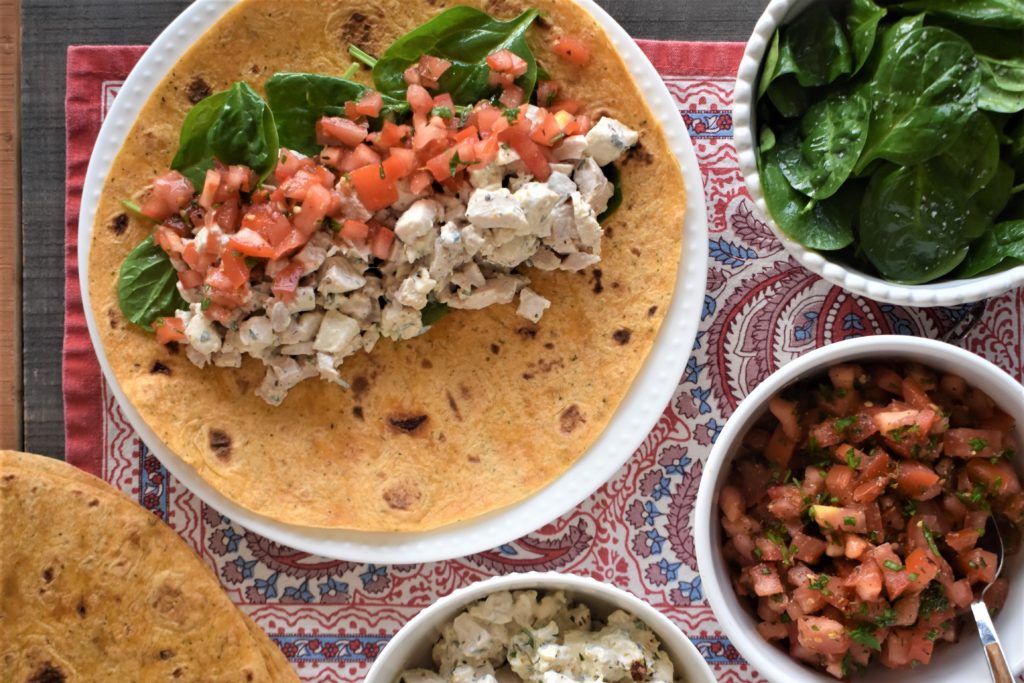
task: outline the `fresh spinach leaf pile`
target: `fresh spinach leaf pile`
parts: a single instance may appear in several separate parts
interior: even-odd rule
[[[968,278],[1024,262],[1024,0],[850,0],[842,3],[816,2],[774,35],[764,60],[757,88],[758,143],[757,160],[765,198],[773,218],[785,234],[809,248],[830,252],[834,259],[893,281],[916,285],[945,277]]]

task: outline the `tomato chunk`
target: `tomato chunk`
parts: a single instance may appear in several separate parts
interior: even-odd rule
[[[157,341],[162,344],[167,344],[171,342],[181,342],[186,341],[184,330],[185,328],[184,323],[181,319],[174,317],[164,317],[158,319],[153,322],[152,327],[155,333]]]
[[[316,136],[318,144],[325,145],[341,145],[352,147],[362,142],[367,137],[367,129],[346,118],[334,116],[325,116],[318,121],[316,127]]]
[[[397,187],[394,181],[387,178],[382,164],[375,166],[365,166],[351,172],[350,176],[352,185],[356,192],[361,203],[371,212],[386,208],[398,200],[399,195]]]
[[[568,36],[561,36],[554,41],[552,48],[556,55],[573,64],[580,66],[584,66],[589,63],[591,56],[590,50],[581,40]]]

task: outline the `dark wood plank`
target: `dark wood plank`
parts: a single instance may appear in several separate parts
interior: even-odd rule
[[[20,294],[21,283],[20,254],[20,223],[19,112],[20,33],[21,17],[19,0],[0,0],[0,448],[17,449],[21,447],[21,399]]]
[[[148,43],[189,3],[183,0],[23,0],[23,148],[23,307],[24,445],[29,450],[62,457],[64,450],[61,386],[61,355],[63,308],[63,207],[58,198],[63,195],[64,159],[64,106],[65,55],[68,44]],[[719,0],[713,4],[689,0],[598,0],[632,35],[643,38],[685,40],[746,40],[766,0]]]

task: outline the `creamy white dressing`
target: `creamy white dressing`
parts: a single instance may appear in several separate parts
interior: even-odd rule
[[[376,263],[363,244],[355,244],[323,227],[293,259],[301,264],[303,276],[293,301],[279,301],[270,290],[270,280],[284,262],[269,262],[265,282],[253,285],[248,299],[224,325],[206,319],[202,312],[203,290],[178,287],[190,307],[175,314],[184,322],[188,357],[194,364],[239,367],[243,353],[258,359],[268,367],[257,395],[277,406],[298,382],[315,377],[348,387],[338,370],[347,356],[372,349],[381,336],[396,341],[418,337],[430,328],[423,323],[423,310],[437,302],[455,309],[478,309],[518,301],[517,314],[537,323],[552,303],[531,288],[521,268],[576,271],[599,263],[603,231],[596,217],[606,209],[614,189],[600,168],[620,158],[639,138],[638,133],[605,116],[586,135],[567,138],[555,149],[551,175],[544,183],[531,176],[515,151],[503,145],[493,163],[471,171],[455,192],[418,199],[406,191],[394,206],[371,215],[354,196],[345,194],[344,215],[358,221],[374,220],[395,230],[390,260]],[[227,236],[204,226],[193,239],[201,252],[208,239],[228,240]]]
[[[493,594],[469,607],[440,629],[440,637],[431,651],[435,669],[413,669],[403,672],[395,683],[609,683],[626,682],[673,683],[677,681],[671,661],[656,636],[643,622],[620,610],[612,613],[604,623],[595,621],[586,605],[570,603],[562,591],[540,596],[536,591],[504,591]]]

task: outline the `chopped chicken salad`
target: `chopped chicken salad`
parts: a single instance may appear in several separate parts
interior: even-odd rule
[[[431,651],[435,669],[411,669],[402,673],[397,683],[603,683],[631,682],[672,683],[676,681],[673,664],[656,636],[645,623],[621,610],[613,612],[604,622],[596,621],[586,605],[571,602],[561,590],[543,595],[531,591],[497,592],[469,607],[440,629],[440,637]]]

